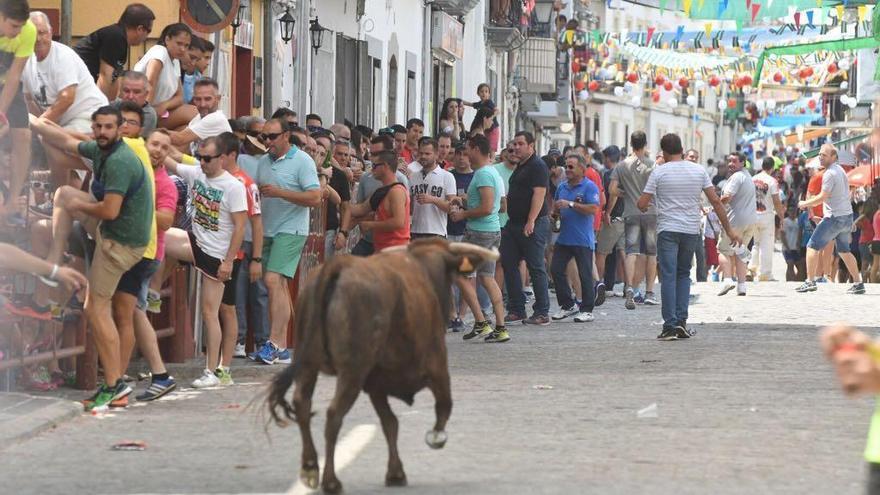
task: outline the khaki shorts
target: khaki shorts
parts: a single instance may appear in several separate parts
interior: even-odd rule
[[[117,287],[122,276],[140,261],[147,246],[133,247],[125,245],[113,240],[103,239],[99,229],[95,233],[96,247],[88,277],[89,283],[89,292],[94,296],[110,299],[116,291]]]
[[[91,121],[91,113],[87,112],[78,115],[74,117],[63,126],[64,129],[86,134],[92,134]]]
[[[723,228],[718,234],[717,247],[719,253],[727,256],[731,256],[735,254],[734,248],[730,245],[730,240]],[[743,247],[748,245],[754,237],[757,229],[757,224],[753,224],[744,227],[732,228],[735,233],[740,236]]]
[[[602,254],[606,255],[617,249],[622,251],[625,246],[625,235],[624,237],[625,225],[623,219],[612,219],[611,223],[607,225],[603,225],[597,236],[597,243],[596,252]]]

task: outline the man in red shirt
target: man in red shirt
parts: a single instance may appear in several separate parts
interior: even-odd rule
[[[423,135],[425,126],[423,121],[417,118],[412,118],[407,121],[406,128],[406,141],[401,150],[399,150],[400,157],[408,164],[414,162],[418,156],[418,143]]]
[[[820,280],[826,280],[831,281],[833,269],[835,261],[834,248],[835,244],[833,242],[828,244],[825,248],[821,250],[817,270]],[[821,193],[824,168],[820,168],[815,170],[814,174],[810,178],[807,188],[807,200]],[[820,203],[810,209],[810,220],[815,226],[822,220],[824,213],[823,205]]]

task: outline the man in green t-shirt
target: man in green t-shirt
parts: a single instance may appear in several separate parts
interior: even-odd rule
[[[45,119],[35,119],[33,124],[45,141],[69,153],[76,153],[92,161],[93,177],[90,194],[69,186],[63,186],[57,189],[54,200],[53,219],[53,242],[48,261],[55,263],[60,261],[74,220],[79,221],[97,242],[88,277],[89,286],[85,304],[85,313],[92,328],[100,360],[103,367],[106,381],[92,398],[85,402],[87,410],[104,409],[111,406],[125,404],[132,389],[121,380],[119,335],[112,317],[111,299],[123,274],[140,261],[151,237],[154,211],[153,198],[153,184],[147,175],[144,166],[131,148],[121,140],[119,129],[122,119],[120,111],[110,106],[103,106],[92,115],[92,130],[96,140],[85,142],[79,141]]]
[[[28,113],[21,87],[21,76],[27,61],[34,52],[37,31],[33,23],[29,21],[29,6],[27,0],[2,0],[0,4],[0,136],[8,129],[11,140],[11,160],[12,170],[9,189],[11,192],[6,199],[6,204],[0,204],[0,217],[5,217],[7,210],[12,210],[10,202],[17,200],[28,173],[31,137],[28,125]]]

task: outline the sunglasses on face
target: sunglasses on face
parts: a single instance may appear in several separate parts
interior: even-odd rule
[[[278,132],[280,133],[261,133],[259,137],[263,141],[273,141],[283,134],[283,132]]]
[[[212,155],[208,155],[196,154],[195,153],[194,158],[201,162],[205,163],[209,163],[213,160],[221,156],[222,156],[222,154]]]
[[[49,182],[37,181],[31,181],[31,188],[34,189],[48,189],[50,188],[50,184]]]

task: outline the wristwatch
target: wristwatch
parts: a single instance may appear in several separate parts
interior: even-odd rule
[[[261,257],[253,257],[252,256],[251,261],[259,263],[263,262]]]
[[[568,203],[568,207],[570,208],[574,208],[574,202],[570,201]]]

